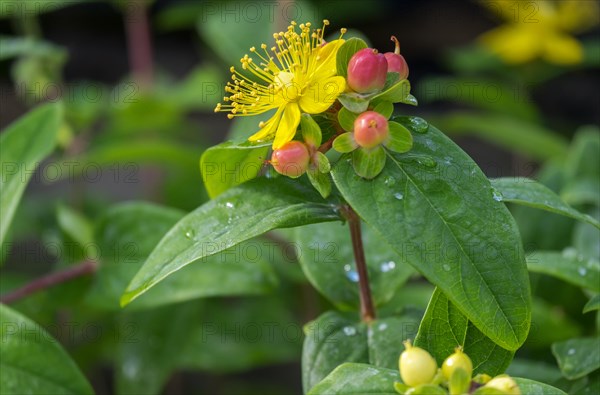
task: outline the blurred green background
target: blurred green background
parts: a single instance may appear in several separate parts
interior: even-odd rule
[[[234,280],[205,284],[191,274],[157,293],[147,306],[121,311],[116,301],[130,278],[169,227],[184,214],[207,200],[197,162],[204,149],[229,138],[242,139],[253,133],[259,119],[230,120],[212,110],[223,97],[229,69],[253,46],[272,42],[272,33],[285,28],[289,21],[331,21],[331,35],[344,26],[382,52],[394,51],[390,36],[397,36],[410,69],[409,79],[420,106],[396,106],[396,114],[420,115],[452,137],[490,177],[519,176],[538,178],[569,202],[598,217],[600,186],[598,175],[600,107],[600,53],[599,6],[597,1],[330,1],[201,1],[197,0],[115,1],[1,0],[0,5],[0,125],[3,129],[41,101],[62,101],[65,112],[57,153],[39,166],[17,211],[8,239],[2,244],[2,295],[44,273],[66,267],[98,253],[103,266],[93,279],[83,278],[22,300],[13,306],[42,325],[65,345],[99,393],[145,393],[276,394],[301,392],[302,326],[330,307],[330,302],[314,291],[286,246],[292,237],[284,231],[254,242],[261,248],[274,248],[275,257],[260,263],[255,282],[245,288]],[[587,296],[577,287],[563,287],[560,295],[551,293],[556,281],[540,275],[533,278],[537,298],[537,328],[555,328],[535,331],[521,355],[545,365],[539,376],[554,374],[548,344],[590,331],[595,317],[580,313]],[[569,219],[514,209],[527,249],[561,250],[575,243],[597,259],[600,249],[594,231]],[[432,289],[416,278],[399,296],[417,314],[422,314]]]

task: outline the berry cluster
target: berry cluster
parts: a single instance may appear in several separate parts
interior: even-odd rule
[[[436,361],[426,350],[413,346],[408,339],[405,343],[405,349],[399,357],[399,370],[403,383],[395,382],[395,388],[398,393],[405,395],[430,394],[451,395],[471,394],[476,395],[496,394],[511,395],[520,395],[521,391],[516,382],[507,375],[500,375],[494,378],[484,374],[479,374],[472,378],[473,366],[471,359],[463,352],[462,347],[457,347],[454,353],[446,358],[441,368],[438,368]]]

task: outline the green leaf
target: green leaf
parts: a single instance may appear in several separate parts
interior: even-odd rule
[[[383,144],[393,151],[400,153],[407,152],[412,148],[413,140],[412,136],[410,132],[407,128],[396,122],[389,122],[389,140]]]
[[[20,395],[28,393],[35,394],[91,394],[95,393],[77,366],[57,341],[41,327],[32,321],[4,305],[0,305],[0,333],[2,340],[2,357],[0,361],[0,393]]]
[[[200,169],[204,183],[210,197],[213,198],[224,192],[228,189],[256,177],[259,173],[265,162],[271,143],[252,144],[248,142],[237,144],[230,142],[226,142],[207,149],[203,154],[200,161]]]
[[[300,125],[302,133],[302,136],[305,142],[313,146],[317,147],[321,146],[322,136],[321,130],[319,126],[309,114],[301,114]]]
[[[57,218],[58,224],[62,231],[64,232],[83,247],[88,248],[94,242],[93,227],[89,220],[81,214],[67,206],[59,205],[57,209]]]
[[[337,53],[336,58],[336,65],[337,75],[344,77],[347,77],[347,72],[348,64],[353,55],[357,52],[362,49],[367,48],[367,44],[362,39],[356,38],[350,38],[340,47]]]
[[[349,110],[345,107],[342,107],[339,111],[337,117],[338,117],[338,121],[341,127],[347,132],[353,132],[354,127],[354,123],[359,114],[356,113]]]
[[[171,306],[166,306],[148,311],[125,314],[120,317],[119,328],[131,328],[131,335],[118,343],[115,365],[116,377],[116,392],[120,394],[159,394],[177,365],[181,354],[185,348],[187,338],[200,328],[196,325],[190,325],[195,322],[194,318],[203,312],[202,304],[193,302]]]
[[[358,279],[354,261],[354,257],[349,230],[347,225],[336,222],[304,226],[295,228],[293,240],[300,251],[299,260],[305,274],[313,286],[334,304],[342,309],[358,309],[359,303]],[[414,271],[411,267],[400,262],[400,257],[376,234],[364,223],[362,229],[362,236],[373,300],[376,306],[385,304],[393,297],[395,293],[408,279]]]
[[[342,134],[335,138],[333,142],[333,148],[337,151],[343,153],[348,153],[353,151],[358,148],[358,145],[354,139],[353,134],[354,133],[348,132]]]
[[[380,368],[370,365],[362,363],[344,363],[336,368],[336,369],[308,392],[308,395],[338,394],[339,395],[362,395],[366,394],[389,395],[398,395],[394,388],[394,382],[401,381],[398,370]]]
[[[564,340],[581,335],[581,327],[564,313],[565,307],[556,308],[557,306],[547,302],[542,298],[534,296],[532,302],[532,323],[530,332],[527,340],[525,344],[528,349],[532,349],[546,350],[555,342]]]
[[[523,178],[499,178],[491,180],[492,185],[498,193],[495,198],[499,200],[532,207],[551,212],[586,222],[600,229],[600,222],[588,215],[583,214],[564,203],[556,194],[544,185],[532,180]]]
[[[184,215],[182,211],[142,202],[128,202],[111,207],[100,219],[96,228],[96,236],[102,256],[102,262],[94,279],[87,298],[88,303],[100,308],[118,310],[120,297],[130,281],[162,238]],[[187,266],[164,280],[130,305],[130,309],[143,309],[202,297],[242,295],[254,295],[272,291],[276,284],[276,277],[268,262],[269,254],[263,241],[255,239],[206,258],[196,264]],[[207,244],[207,248],[215,247]]]
[[[519,388],[522,394],[531,395],[567,395],[565,392],[557,388],[544,383],[528,379],[523,378],[513,377]]]
[[[485,373],[494,376],[502,373],[509,365],[514,353],[503,348],[496,344],[475,327],[448,299],[437,287],[431,298],[429,305],[423,318],[414,344],[429,351],[435,358],[440,367],[445,359],[452,354],[457,346],[462,346],[465,352],[473,361],[474,374]]]
[[[358,175],[366,179],[372,179],[379,175],[384,167],[385,166],[386,158],[385,150],[380,145],[372,149],[359,148],[352,152],[352,166]]]
[[[313,186],[320,194],[323,198],[327,198],[331,193],[332,187],[330,177],[328,172],[321,172],[318,168],[313,170],[308,170],[307,173],[310,182]]]
[[[302,367],[303,387],[306,392],[318,383],[343,362],[357,362],[368,363],[382,368],[397,369],[399,356],[404,349],[402,342],[408,337],[412,337],[416,333],[419,317],[407,314],[382,318],[373,321],[369,323],[356,322],[356,315],[329,311],[305,326],[305,335],[302,360]]]
[[[514,377],[522,377],[533,380],[544,382],[552,382],[556,381],[557,377],[560,377],[560,371],[555,364],[549,364],[545,362],[534,360],[530,360],[515,358],[507,369],[505,373]]]
[[[552,352],[557,360],[560,370],[567,379],[572,380],[582,377],[600,368],[600,337],[592,338],[576,338],[552,344]]]
[[[580,178],[571,181],[560,191],[560,196],[563,201],[570,205],[575,205],[592,204],[600,207],[600,180],[596,178],[595,179],[587,178]]]
[[[545,160],[550,158],[564,156],[567,151],[568,141],[557,133],[547,129],[537,123],[527,122],[505,114],[484,114],[465,112],[451,112],[453,113],[429,120],[434,123],[448,134],[457,136],[466,135],[474,135],[480,137],[504,147],[512,152],[517,152],[533,159]]]
[[[572,284],[598,292],[600,292],[600,261],[593,259],[585,259],[572,249],[566,249],[563,253],[557,252],[539,251],[533,252],[527,256],[527,263],[529,271],[550,275],[561,279]]]
[[[52,152],[56,144],[57,135],[62,121],[62,106],[58,104],[47,104],[36,108],[6,128],[0,137],[0,162],[2,173],[0,179],[0,210],[2,214],[0,218],[0,244],[4,241],[10,224],[25,188],[41,161]]]
[[[187,337],[182,339],[184,346],[179,355],[179,367],[188,370],[199,370],[213,372],[243,372],[259,366],[294,362],[300,359],[302,340],[301,324],[290,308],[290,301],[279,292],[271,295],[236,299],[209,299],[201,301],[203,314],[198,314],[187,323],[192,329]]]
[[[584,314],[592,311],[599,310],[600,310],[600,294],[597,294],[591,298],[586,304],[584,307],[583,312]]]
[[[313,223],[340,220],[339,214],[333,202],[324,200],[309,188],[298,182],[281,177],[273,180],[264,178],[253,180],[231,189],[187,215],[174,226],[162,239],[133,279],[121,299],[121,304],[125,305],[174,272],[193,262],[225,250],[247,240],[273,229],[298,226]]]
[[[413,148],[409,154],[388,153],[386,164],[380,176],[371,181],[356,177],[348,161],[340,160],[332,171],[334,181],[343,196],[362,218],[376,230],[405,260],[441,289],[454,305],[480,330],[497,344],[509,350],[516,350],[525,340],[529,329],[531,313],[529,283],[523,250],[516,225],[506,207],[493,199],[491,185],[479,168],[464,152],[438,130],[430,126],[427,133],[415,133]]]

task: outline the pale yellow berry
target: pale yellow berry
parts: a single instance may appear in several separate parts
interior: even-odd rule
[[[506,375],[501,375],[495,377],[486,384],[485,387],[492,388],[496,389],[507,395],[521,395],[521,391],[517,384],[510,376]]]
[[[404,383],[412,387],[424,384],[431,383],[435,376],[438,369],[436,362],[432,356],[425,350],[421,348],[412,346],[409,340],[404,341],[405,349],[400,356],[399,361],[399,368],[401,377]]]

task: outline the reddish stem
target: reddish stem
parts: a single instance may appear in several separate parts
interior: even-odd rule
[[[367,268],[361,234],[361,226],[360,219],[354,210],[349,206],[347,205],[342,208],[343,213],[347,220],[350,228],[351,237],[353,249],[359,281],[360,302],[361,310],[361,317],[364,322],[370,322],[374,320],[376,316],[374,306],[372,300],[371,292],[369,284]]]
[[[84,261],[83,263],[70,267],[64,270],[49,274],[36,279],[20,288],[19,288],[0,297],[0,302],[6,304],[11,303],[35,293],[51,287],[88,274],[94,273],[97,268],[97,263],[94,261]]]
[[[153,79],[152,45],[145,0],[134,0],[128,4],[125,16],[125,22],[128,45],[128,53],[131,71],[136,81],[143,90],[147,89],[152,85]]]

